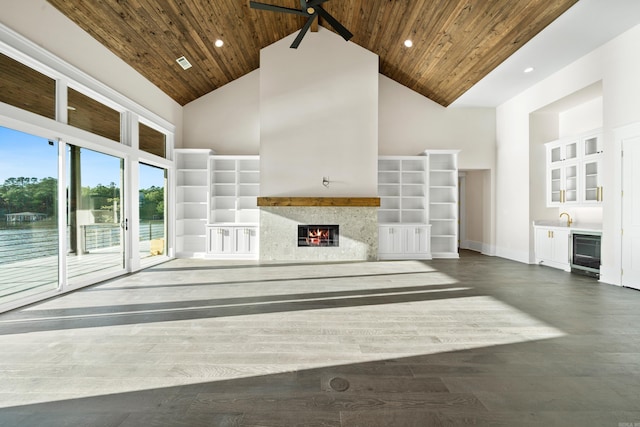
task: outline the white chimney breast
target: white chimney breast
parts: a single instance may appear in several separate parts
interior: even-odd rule
[[[341,37],[321,27],[317,33],[308,32],[297,50],[289,47],[297,32],[261,50],[260,61],[260,122],[261,196],[342,197],[377,197],[378,119],[378,56],[350,42],[345,42]],[[323,185],[323,178],[328,178],[328,185]]]

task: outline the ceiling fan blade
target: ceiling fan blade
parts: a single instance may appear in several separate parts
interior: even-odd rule
[[[348,42],[354,35],[341,24],[331,15],[327,12],[320,6],[316,6],[316,10],[323,18],[327,20],[332,27]]]
[[[315,15],[311,15],[300,31],[291,45],[290,48],[297,49],[300,44],[300,43],[312,24],[312,22],[316,17]]]
[[[250,1],[250,8],[270,11],[287,13],[294,14],[307,17],[310,15],[305,11],[268,4],[256,2],[254,1]]]
[[[316,7],[329,0],[309,0],[307,3],[307,7]]]
[[[307,1],[305,0],[300,0],[300,9],[302,10],[306,10],[307,6]]]

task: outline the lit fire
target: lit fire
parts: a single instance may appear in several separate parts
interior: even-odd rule
[[[308,232],[308,236],[306,240],[308,245],[318,246],[325,242],[329,239],[329,229],[321,229],[311,230],[311,228]]]

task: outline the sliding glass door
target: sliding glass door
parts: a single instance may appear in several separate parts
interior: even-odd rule
[[[58,214],[57,210],[58,162],[58,143],[53,141],[0,126],[0,304],[46,292],[56,291],[59,283]]]
[[[143,163],[139,163],[139,201],[138,205],[139,211],[139,257],[142,265],[149,263],[151,259],[166,255],[167,251],[166,227],[166,183],[167,175],[165,169]]]
[[[72,144],[65,140],[49,139],[0,126],[0,311],[103,280],[159,262],[168,257],[167,227],[167,168],[116,155],[117,151],[96,149],[96,144],[86,143]],[[138,184],[129,189],[127,178]],[[134,223],[130,223],[128,213],[133,213]]]
[[[125,267],[125,233],[129,227],[128,220],[123,216],[124,186],[124,159],[73,145],[66,146],[67,183],[66,195],[67,199],[67,259],[66,267],[68,284],[72,286],[85,283],[93,278],[123,271]]]

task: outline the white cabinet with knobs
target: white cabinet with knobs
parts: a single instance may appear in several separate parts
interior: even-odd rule
[[[566,227],[556,227],[534,226],[535,250],[535,259],[536,263],[568,271],[570,271],[570,229]]]
[[[211,225],[207,227],[208,233],[208,242],[207,253],[211,258],[220,259],[258,259],[258,226],[250,226],[229,224],[227,225]]]
[[[380,260],[405,259],[431,259],[430,246],[430,225],[399,225],[383,225],[379,226],[379,249],[378,254]]]
[[[581,206],[597,205],[603,201],[602,170],[602,131],[593,131],[584,134],[552,142],[545,144],[547,152],[546,170],[547,180],[547,187],[546,198],[548,207]]]

